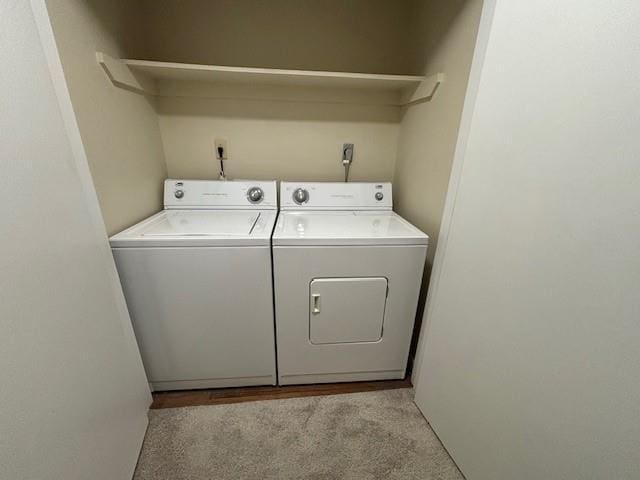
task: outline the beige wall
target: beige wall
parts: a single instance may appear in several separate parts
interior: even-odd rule
[[[126,56],[134,40],[128,33],[137,13],[133,8],[134,2],[102,0],[47,0],[56,39],[92,175],[108,233],[112,234],[159,210],[162,205],[162,182],[167,175],[157,116],[150,100],[140,95],[114,87],[108,80],[95,59],[95,51],[103,51],[115,57]]]
[[[2,105],[0,109],[0,156],[2,167],[0,216],[4,222],[0,242],[0,339],[0,479],[131,480],[147,424],[147,413],[151,397],[109,246],[53,39],[43,0],[12,0],[0,6],[0,50]]]
[[[397,160],[394,177],[395,204],[397,211],[426,232],[431,240],[428,256],[429,264],[433,260],[455,146],[482,6],[482,0],[436,0],[428,2],[419,0],[414,2],[413,26],[416,43],[410,53],[425,75],[442,71],[447,78],[431,101],[408,108],[404,112],[400,127]]]
[[[145,34],[137,54],[140,58],[185,62],[231,65],[373,72],[408,73],[410,57],[402,54],[407,44],[410,2],[393,0],[224,0],[144,1],[141,18]],[[178,95],[159,98],[160,123],[169,176],[191,178],[216,178],[218,169],[213,146],[215,138],[227,139],[229,158],[225,168],[230,178],[332,181],[343,179],[344,172],[340,160],[342,143],[349,142],[357,144],[350,179],[379,181],[392,179],[397,147],[399,112],[397,108],[367,105],[367,100],[356,105],[302,101],[231,100],[183,96],[184,85]]]
[[[229,158],[225,163],[225,170],[229,178],[241,178],[320,181],[342,181],[344,174],[341,159],[342,143],[355,142],[354,157],[349,179],[367,181],[390,181],[392,177],[398,136],[397,110],[392,107],[239,100],[164,97],[159,100],[160,122],[169,175],[175,178],[217,178],[218,166],[214,151],[214,140],[219,137],[226,139]]]
[[[429,260],[433,255],[475,35],[481,0],[393,0],[275,0],[268,2],[256,0],[114,1],[48,0],[66,73],[107,228],[111,234],[161,208],[161,183],[165,177],[216,178],[218,169],[212,144],[215,138],[227,139],[229,158],[225,168],[232,179],[241,177],[316,180],[340,180],[344,174],[339,159],[342,142],[356,143],[352,180],[395,180],[397,209],[432,236]],[[432,73],[443,70],[448,77],[433,101],[400,112],[394,107],[299,101],[230,100],[182,95],[157,98],[157,106],[142,96],[109,85],[93,57],[95,50],[103,50],[112,55],[185,62],[398,73]],[[416,189],[428,198],[427,209],[419,205],[414,196]]]
[[[396,211],[427,233],[431,237],[418,309],[412,351],[416,348],[433,259],[435,254],[460,121],[483,2],[482,0],[414,0],[410,35],[416,40],[408,51],[414,65],[418,65],[420,73],[427,74],[444,72],[446,81],[440,87],[431,101],[410,107],[404,111],[399,131],[399,138],[394,177],[394,203]]]
[[[142,31],[147,42],[138,53],[142,56],[156,60],[225,65],[380,73],[406,73],[411,66],[404,52],[408,34],[406,26],[409,22],[409,0],[157,0],[143,0]]]

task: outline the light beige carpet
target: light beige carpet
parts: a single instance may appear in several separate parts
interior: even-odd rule
[[[151,411],[149,427],[134,478],[138,480],[219,480],[267,479],[360,480],[391,479],[450,480],[463,478],[450,458],[412,401],[413,392],[409,388],[375,392],[252,402],[227,405],[178,408]]]

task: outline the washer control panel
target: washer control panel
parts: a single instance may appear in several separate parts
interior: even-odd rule
[[[217,181],[195,180],[176,180],[170,179],[165,181],[164,190],[164,204],[166,209],[247,209],[256,208],[273,210],[277,209],[277,189],[275,181]]]
[[[247,199],[248,199],[250,203],[255,204],[260,203],[264,198],[264,193],[262,189],[259,187],[255,186],[250,188],[247,192]]]
[[[322,182],[315,183],[307,182],[281,182],[280,191],[281,210],[392,210],[392,183],[378,183],[350,182],[346,183]]]

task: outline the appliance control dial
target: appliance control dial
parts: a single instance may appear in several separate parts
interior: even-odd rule
[[[382,192],[378,192],[375,194],[375,198],[378,202],[379,201],[383,200],[384,196]]]
[[[174,192],[174,196],[178,199],[180,199],[184,197],[184,191],[180,189]]]
[[[259,187],[251,187],[247,192],[247,197],[249,201],[250,202],[254,204],[258,203],[262,201],[264,197],[264,193],[262,189]]]
[[[293,199],[296,204],[300,205],[307,202],[309,199],[309,193],[306,189],[298,188],[293,193]]]

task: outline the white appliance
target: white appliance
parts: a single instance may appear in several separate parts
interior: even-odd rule
[[[279,384],[296,384],[404,378],[428,241],[426,235],[392,211],[392,187],[390,183],[283,183],[280,190],[281,210],[273,237],[274,283]]]
[[[149,381],[154,390],[227,387],[276,383],[272,280],[270,240],[277,214],[277,191],[275,182],[166,180],[164,187],[165,210],[112,237],[110,241]]]

